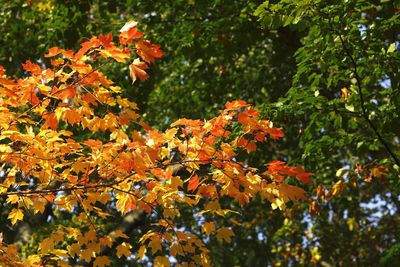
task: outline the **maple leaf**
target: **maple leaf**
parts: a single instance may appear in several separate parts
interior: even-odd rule
[[[152,236],[150,243],[147,245],[152,249],[152,253],[153,255],[158,251],[162,249],[161,244],[161,239],[156,236],[154,236],[153,238]]]
[[[190,178],[188,185],[188,191],[195,191],[197,188],[199,184],[199,179],[197,175],[194,175],[194,176]]]
[[[0,66],[0,76],[1,76],[5,73],[5,69],[1,64]]]
[[[105,256],[98,256],[93,263],[93,266],[95,267],[99,267],[110,266],[111,264],[111,260],[110,262],[109,257]]]
[[[132,80],[132,84],[133,83],[135,82],[137,77],[143,80],[147,79],[149,76],[145,71],[147,68],[148,70],[148,65],[144,62],[140,61],[140,59],[136,58],[129,67],[130,72],[130,76]]]
[[[124,242],[117,246],[116,250],[116,254],[118,258],[121,258],[123,256],[128,257],[132,254],[130,250],[131,249],[131,245],[125,242]]]
[[[51,47],[53,48],[49,48],[48,53],[43,56],[47,58],[49,57],[53,57],[59,54],[64,52],[66,50],[61,49],[57,47]]]
[[[92,48],[94,48],[100,46],[101,42],[100,41],[97,37],[92,37],[91,39],[82,43],[81,44],[81,49],[75,54],[74,58],[77,60],[78,60],[82,59],[83,55]]]
[[[27,71],[33,74],[34,75],[40,75],[42,72],[42,70],[39,65],[35,64],[28,60],[23,64],[22,63],[23,68]]]
[[[157,256],[154,261],[155,266],[161,266],[168,267],[170,266],[170,262],[168,258],[169,257],[161,256]]]
[[[226,227],[223,227],[217,231],[217,238],[219,241],[223,240],[228,243],[232,242],[231,241],[231,237],[235,236],[234,235],[233,231],[230,229]]]
[[[131,44],[133,40],[139,38],[143,36],[143,33],[139,31],[138,31],[136,27],[131,27],[130,29],[126,31],[122,31],[119,36],[119,42],[123,45]]]
[[[51,238],[46,238],[41,241],[43,242],[40,242],[39,247],[39,249],[43,252],[41,253],[46,253],[54,249],[55,243],[53,239]]]
[[[195,127],[201,126],[205,123],[203,121],[199,120],[194,120],[182,118],[180,119],[179,119],[173,123],[172,122],[171,127],[174,127],[180,125],[184,126]]]
[[[282,137],[284,137],[284,133],[283,133],[281,128],[270,128],[266,130],[266,131],[272,139],[276,140]]]
[[[247,105],[247,103],[243,100],[233,100],[235,101],[227,102],[225,105],[226,110],[236,110],[241,108]]]
[[[56,130],[58,125],[58,121],[54,113],[46,113],[41,116],[45,119],[45,122],[42,127],[42,129],[46,129],[50,128],[51,129]]]
[[[202,230],[205,234],[209,236],[211,233],[215,231],[215,224],[212,222],[207,222],[202,225]]]
[[[104,34],[106,35],[100,34],[98,38],[101,43],[102,46],[106,48],[110,47],[111,46],[112,46],[113,35],[111,33],[109,34]]]
[[[9,213],[8,218],[9,219],[10,219],[12,224],[14,225],[19,220],[23,220],[24,215],[21,209],[15,209],[15,208]]]
[[[136,43],[137,54],[145,61],[154,63],[156,58],[160,58],[164,55],[163,54],[162,50],[160,50],[160,46],[158,45],[153,44],[146,40],[146,41],[141,40]]]
[[[138,251],[137,254],[136,258],[138,259],[142,259],[146,253],[147,251],[147,250],[145,246],[141,246]]]
[[[80,254],[80,258],[81,258],[85,261],[89,263],[90,263],[92,257],[95,257],[95,252],[88,248],[83,250],[82,251]]]

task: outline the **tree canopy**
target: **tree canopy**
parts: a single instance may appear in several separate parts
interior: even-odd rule
[[[137,265],[148,263],[163,265],[187,262],[216,265],[321,266],[389,266],[399,260],[399,145],[399,5],[394,1],[349,0],[344,2],[299,0],[293,1],[157,1],[21,1],[4,2],[0,6],[0,54],[1,74],[0,91],[2,102],[1,139],[3,264],[19,255],[20,263],[87,265],[122,264]],[[122,32],[117,32],[129,20]]]

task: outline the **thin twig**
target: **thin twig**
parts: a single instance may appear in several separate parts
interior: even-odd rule
[[[357,64],[355,60],[347,47],[343,38],[339,31],[336,30],[331,26],[333,30],[338,36],[340,40],[342,46],[345,52],[350,59],[352,63],[353,67],[353,73],[355,76],[359,97],[361,107],[363,116],[364,118],[367,122],[370,127],[378,138],[379,142],[383,145],[394,161],[399,167],[400,165],[400,160],[392,150],[389,145],[384,139],[373,122],[369,119],[369,116],[365,106],[365,102],[364,97],[361,86],[361,79],[359,75],[358,70]]]

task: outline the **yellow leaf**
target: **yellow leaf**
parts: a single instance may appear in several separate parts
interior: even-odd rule
[[[9,195],[7,198],[6,202],[12,204],[14,204],[18,202],[19,200],[19,196],[17,195]]]
[[[148,246],[152,249],[152,254],[154,255],[157,251],[161,250],[161,239],[159,237],[155,236],[153,236]]]
[[[272,200],[271,205],[272,209],[274,210],[278,208],[281,210],[284,210],[286,207],[285,203],[282,199],[278,198],[276,198]]]
[[[40,256],[36,255],[31,255],[25,260],[24,261],[25,266],[40,266],[41,260]]]
[[[175,176],[174,176],[172,177],[171,177],[170,181],[171,187],[172,189],[177,191],[178,189],[178,187],[182,187],[183,186],[183,182],[179,177]]]
[[[44,239],[43,239],[39,246],[39,248],[44,255],[46,253],[53,250],[55,245],[54,240],[51,238],[46,238]]]
[[[223,240],[230,244],[231,241],[231,237],[235,235],[234,234],[233,231],[226,227],[223,227],[217,231],[217,238],[219,241]]]
[[[202,230],[206,235],[210,235],[211,233],[215,231],[215,224],[212,222],[206,222],[204,225],[203,223]]]
[[[92,257],[95,257],[95,253],[90,249],[84,249],[80,254],[80,258],[87,262],[88,263],[90,263]]]
[[[385,174],[389,172],[388,168],[387,168],[383,166],[377,166],[379,167],[372,168],[371,173],[372,171],[372,174],[378,178],[380,178]]]
[[[52,250],[53,255],[54,254],[60,258],[68,258],[69,254],[68,256],[68,251],[63,249],[54,249],[56,250]]]
[[[141,246],[138,251],[137,254],[136,258],[138,259],[142,259],[147,251],[146,247],[145,246]]]
[[[100,257],[96,257],[95,261],[93,262],[93,266],[95,267],[99,266],[97,267],[102,267],[111,265],[111,263],[108,257],[106,256],[98,256]]]
[[[123,256],[128,257],[132,254],[130,250],[131,249],[131,245],[125,242],[124,242],[118,246],[117,249],[117,253],[116,253],[118,258],[121,258]]]
[[[80,252],[80,250],[81,246],[77,243],[74,243],[74,244],[67,246],[67,249],[69,253],[72,256],[70,257],[75,257],[76,254],[77,256]]]
[[[221,207],[218,201],[219,200],[214,200],[216,201],[212,201],[207,204],[205,208],[205,210],[216,210],[221,209]]]
[[[344,87],[342,88],[341,89],[341,98],[345,101],[347,101],[351,93],[351,92],[348,88]]]
[[[168,267],[170,266],[170,262],[168,258],[164,256],[158,256],[155,258],[154,265],[155,266],[164,266]]]
[[[184,255],[183,248],[182,250],[182,245],[176,242],[174,242],[170,247],[170,252],[171,256],[175,257],[177,255]]]
[[[15,208],[9,213],[8,218],[9,219],[10,219],[13,225],[16,224],[17,221],[19,220],[23,221],[22,220],[24,216],[24,215],[21,209],[15,209]]]
[[[114,237],[118,237],[125,238],[125,239],[129,237],[123,232],[124,231],[118,229],[118,230],[113,231],[112,234],[116,236]]]

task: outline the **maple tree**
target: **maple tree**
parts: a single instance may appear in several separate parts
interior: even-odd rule
[[[243,206],[256,197],[269,201],[273,209],[284,210],[287,202],[308,199],[301,185],[311,183],[311,174],[298,166],[289,166],[278,160],[265,163],[265,169],[257,169],[237,159],[242,155],[256,151],[258,144],[277,140],[284,136],[282,129],[276,127],[255,108],[242,100],[229,101],[216,117],[206,120],[179,119],[162,132],[146,124],[137,111],[137,104],[121,96],[121,89],[101,71],[112,61],[123,63],[132,62],[129,67],[131,81],[148,78],[147,68],[164,54],[159,46],[144,39],[135,22],[130,20],[121,30],[117,38],[111,34],[101,35],[85,40],[78,52],[52,47],[45,56],[52,66],[47,68],[28,60],[23,66],[27,76],[16,80],[6,76],[4,67],[0,67],[0,103],[2,115],[0,119],[0,152],[1,174],[0,196],[5,202],[4,206],[11,227],[30,217],[44,213],[47,208],[52,210],[52,224],[47,231],[47,237],[38,241],[28,254],[18,255],[16,244],[1,243],[0,263],[7,265],[47,266],[52,265],[67,266],[74,263],[84,263],[99,266],[112,265],[112,260],[104,251],[111,248],[117,258],[134,257],[139,260],[148,255],[156,266],[169,266],[172,259],[181,264],[190,262],[207,266],[211,264],[207,244],[208,236],[215,235],[218,240],[229,243],[235,234],[229,227],[218,225],[216,218],[238,213],[225,203],[236,202]],[[106,228],[100,221],[116,214],[125,215],[139,211],[149,219],[148,231],[143,233],[138,244],[131,244],[123,230]],[[179,222],[182,212],[191,212],[200,228],[200,233],[186,228]],[[297,180],[288,182],[288,176]]]

